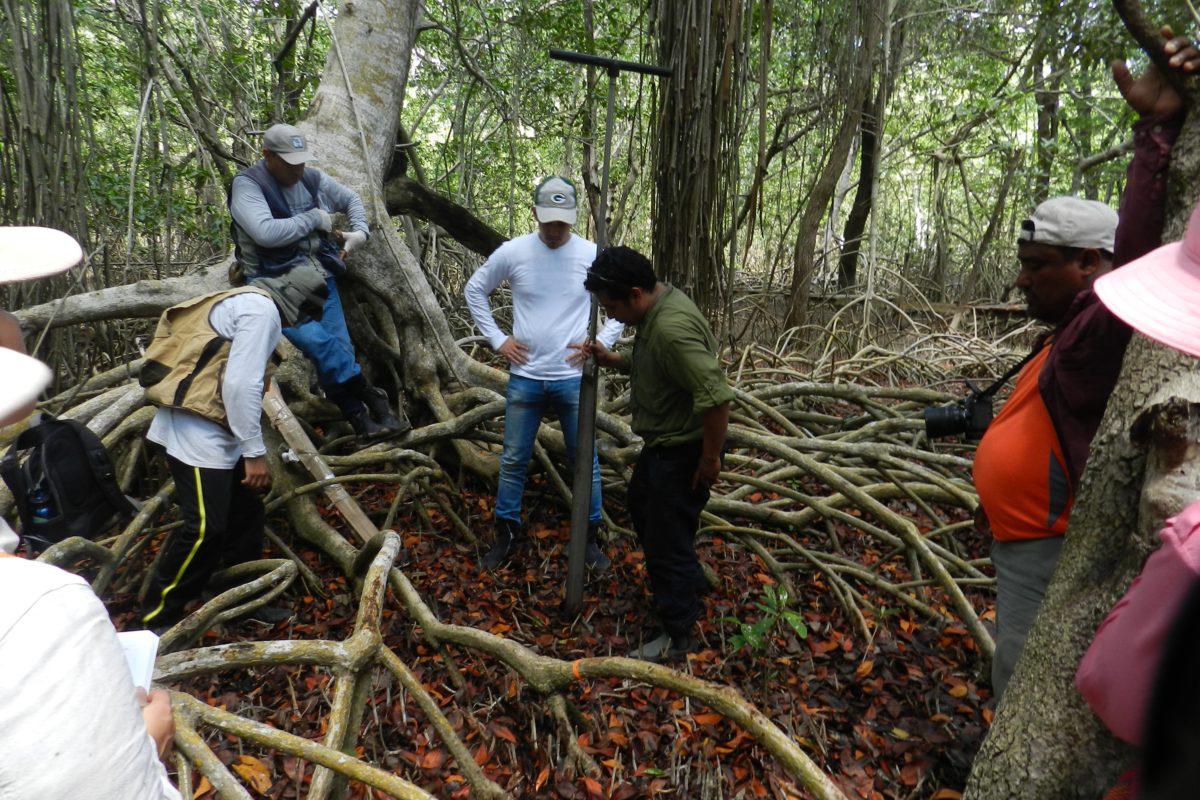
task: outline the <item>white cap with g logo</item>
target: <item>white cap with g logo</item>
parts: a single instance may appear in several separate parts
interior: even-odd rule
[[[560,176],[550,176],[543,179],[534,190],[534,209],[537,220],[541,223],[560,221],[574,226],[577,218],[577,200],[575,187],[569,180]]]

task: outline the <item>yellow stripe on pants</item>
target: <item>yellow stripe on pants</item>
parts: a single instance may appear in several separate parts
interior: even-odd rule
[[[199,467],[193,467],[194,472],[197,502],[199,511],[200,521],[198,536],[191,550],[179,569],[172,582],[162,590],[160,601],[157,607],[143,618],[143,623],[148,623],[163,610],[167,596],[179,583],[195,555],[203,543],[206,531],[206,516],[200,471]]]

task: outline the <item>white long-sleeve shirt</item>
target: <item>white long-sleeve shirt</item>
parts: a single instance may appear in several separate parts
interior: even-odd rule
[[[311,208],[312,196],[301,180],[289,187],[280,187],[284,199],[295,216],[287,219],[275,219],[262,191],[254,181],[247,177],[239,175],[232,181],[230,212],[237,224],[261,247],[274,248],[292,243],[312,232],[320,221],[319,215]],[[331,213],[341,212],[347,214],[352,230],[368,233],[368,223],[363,204],[357,193],[326,174],[320,173],[317,196],[319,208]]]
[[[509,337],[497,326],[487,298],[504,280],[510,283],[513,301],[513,339],[528,347],[527,363],[510,365],[511,374],[538,380],[559,380],[581,376],[581,368],[571,366],[566,359],[574,352],[568,346],[586,340],[590,298],[583,286],[587,271],[596,256],[596,244],[576,234],[558,248],[548,248],[535,232],[511,240],[498,247],[468,281],[464,291],[470,312],[476,325],[495,350]],[[622,332],[623,324],[609,319],[596,336],[606,347],[612,347]]]
[[[266,453],[261,426],[264,371],[272,352],[278,344],[281,334],[281,320],[273,301],[257,293],[234,294],[218,303],[211,309],[209,321],[216,332],[232,342],[222,384],[222,397],[230,430],[195,414],[167,408],[158,408],[146,437],[165,447],[169,455],[190,466],[215,469],[229,469],[236,465],[239,458],[260,456]]]
[[[13,557],[0,557],[0,798],[7,800],[49,800],[53,798],[87,798],[91,800],[179,800],[179,792],[171,785],[142,719],[129,669],[104,606],[83,579],[50,565]]]

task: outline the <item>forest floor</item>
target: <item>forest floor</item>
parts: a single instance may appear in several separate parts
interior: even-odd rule
[[[707,535],[699,542],[700,557],[719,577],[700,627],[704,648],[676,667],[708,681],[735,686],[800,743],[852,798],[957,798],[992,716],[990,695],[972,638],[957,624],[939,630],[883,597],[869,597],[876,609],[862,608],[874,638],[863,642],[817,571],[794,575],[804,621],[799,631],[780,620],[757,646],[733,647],[741,624],[762,620],[774,581],[758,557],[741,547]],[[667,691],[613,679],[582,682],[567,697],[575,707],[579,743],[601,768],[597,778],[569,773],[553,715],[543,702],[500,662],[450,648],[467,684],[457,691],[443,662],[419,637],[391,599],[383,621],[386,641],[406,661],[438,702],[489,776],[516,797],[621,798],[664,796],[687,798],[805,798],[768,754],[725,718]],[[619,535],[608,547],[614,567],[588,584],[581,618],[565,621],[560,612],[569,523],[550,502],[544,480],[532,478],[527,512],[533,543],[514,564],[492,575],[479,570],[476,553],[430,505],[431,528],[414,514],[397,519],[407,553],[406,573],[443,621],[482,628],[559,659],[627,653],[650,626],[644,560],[633,538]],[[181,682],[177,687],[211,703],[311,739],[322,737],[331,675],[322,668],[284,668],[235,672]],[[366,716],[358,755],[409,778],[438,798],[468,797],[468,787],[424,717],[402,690],[381,678]],[[285,597],[297,616],[273,629],[246,620],[210,630],[200,645],[248,639],[345,638],[354,622],[354,598],[334,565],[298,540],[290,543],[325,583],[323,597],[296,584]],[[240,741],[208,732],[209,743],[259,797],[302,797],[313,766],[289,756],[243,750]],[[467,492],[460,499],[469,524],[485,543],[490,539],[491,491]],[[383,518],[394,489],[361,484],[348,486],[372,517]],[[849,529],[839,531],[845,553],[868,566],[885,556]],[[119,628],[133,621],[134,598],[117,595],[108,603]],[[984,556],[985,544],[970,534],[960,543],[969,557]],[[969,599],[992,620],[990,595],[973,594]],[[199,775],[196,800],[215,796]],[[382,797],[354,784],[353,798]],[[609,505],[617,524],[629,524],[622,510]],[[935,593],[928,598],[937,610],[951,617]],[[287,531],[286,519],[272,520],[277,531]]]

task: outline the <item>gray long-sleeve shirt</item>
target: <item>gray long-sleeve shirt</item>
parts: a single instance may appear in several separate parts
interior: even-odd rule
[[[311,194],[301,180],[289,187],[280,187],[284,198],[295,215],[287,219],[275,219],[263,193],[256,183],[248,177],[239,175],[233,179],[230,206],[231,214],[238,225],[261,247],[273,248],[291,244],[312,232],[319,223],[319,216],[312,207]],[[318,206],[330,213],[342,212],[348,217],[352,230],[368,233],[368,224],[364,206],[357,193],[324,173],[318,172],[320,179],[318,186]]]

